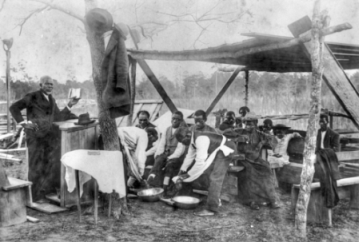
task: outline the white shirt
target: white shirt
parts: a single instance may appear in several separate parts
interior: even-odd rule
[[[189,147],[188,152],[181,167],[182,172],[183,171],[187,171],[188,168],[192,163],[195,159],[195,163],[191,170],[196,170],[200,168],[205,162],[205,161],[208,157],[208,150],[210,143],[210,139],[206,136],[199,136],[195,141],[194,143],[193,138],[193,134],[192,137],[191,143]]]
[[[108,43],[112,35],[113,31],[114,30],[112,30],[105,32],[102,36],[102,37],[104,40],[104,44],[105,50],[106,50]]]
[[[323,149],[324,149],[324,138],[326,134],[326,131],[321,131],[321,141],[320,148]]]
[[[296,133],[287,134],[281,139],[276,136],[276,138],[278,142],[274,149],[274,153],[277,154],[279,154],[283,156],[287,155],[287,150],[289,141],[293,138],[296,137],[302,137],[298,134],[300,133],[294,132]]]
[[[159,140],[155,140],[157,141],[153,142],[152,147],[146,151],[146,156],[149,156],[154,155],[157,149],[157,145],[158,147]]]
[[[138,168],[141,174],[144,171],[146,159],[147,159],[146,153],[146,149],[148,144],[148,138],[147,133],[145,130],[135,127],[120,127],[117,129],[118,133],[121,140],[122,145],[128,147],[128,149],[134,153],[132,157]]]
[[[178,158],[184,153],[186,148],[182,143],[178,142],[177,146],[175,150],[171,155],[167,157],[168,160]],[[165,152],[166,140],[166,131],[161,137],[160,141],[157,146],[157,149],[155,153],[155,157],[164,153]],[[174,133],[177,129],[172,128],[172,136]],[[167,132],[167,129],[171,127],[170,125],[166,130]]]

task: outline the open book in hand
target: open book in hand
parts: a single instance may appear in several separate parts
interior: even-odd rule
[[[69,91],[68,98],[71,99],[80,99],[81,97],[81,88],[71,88]]]

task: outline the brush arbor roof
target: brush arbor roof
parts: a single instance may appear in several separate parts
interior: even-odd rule
[[[246,70],[258,71],[277,72],[281,73],[286,72],[311,72],[311,62],[302,48],[300,44],[295,45],[284,48],[279,48],[261,51],[261,48],[269,44],[277,44],[282,43],[295,38],[255,33],[241,34],[252,38],[238,43],[197,50],[171,51],[128,50],[132,56],[137,59],[161,60],[176,61],[199,61],[246,66]],[[354,45],[330,42],[325,42],[336,59],[344,70],[359,69],[359,45]]]

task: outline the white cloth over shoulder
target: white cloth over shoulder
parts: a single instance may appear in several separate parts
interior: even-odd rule
[[[66,169],[65,179],[68,187],[68,191],[71,192],[76,188],[75,170],[79,170],[80,189],[80,193],[82,196],[83,185],[93,177],[97,182],[100,191],[106,193],[111,193],[114,191],[119,194],[120,198],[126,196],[126,187],[124,169],[122,154],[120,151],[110,151],[88,150],[75,150],[69,152],[62,156],[61,160]]]
[[[217,148],[202,162],[201,163],[202,159],[197,159],[199,148],[198,146],[205,144],[206,147],[202,147],[199,149],[203,151],[208,149],[210,143],[209,138],[204,136],[201,136],[196,139],[195,143],[196,149],[196,154],[195,163],[191,169],[186,173],[190,176],[182,181],[187,182],[191,182],[195,180],[201,176],[205,171],[213,162],[218,152],[218,151],[222,151],[224,155],[224,156],[228,156],[230,154],[234,152],[234,150],[229,147],[225,145],[226,139],[224,136],[219,147]],[[177,176],[172,179],[175,184],[179,176]],[[199,138],[205,138],[209,140],[205,143],[204,140],[199,140]],[[192,134],[192,138],[193,140],[193,136]],[[191,145],[193,148],[192,144]]]

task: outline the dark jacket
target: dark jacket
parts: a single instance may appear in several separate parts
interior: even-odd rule
[[[45,135],[52,128],[52,123],[58,121],[62,121],[73,118],[77,118],[77,116],[71,113],[69,109],[65,107],[64,109],[60,111],[53,97],[49,94],[49,102],[45,97],[42,91],[40,90],[28,94],[22,99],[14,103],[10,107],[10,111],[13,117],[17,123],[24,121],[21,112],[24,109],[26,109],[27,120],[37,124],[39,128],[39,132],[36,132],[36,136],[40,137]],[[32,134],[32,132],[28,131],[27,134]]]
[[[101,83],[105,83],[105,88],[103,92],[102,97],[103,102],[106,109],[109,109],[111,118],[115,118],[127,115],[130,113],[131,101],[131,97],[129,79],[128,72],[128,61],[127,52],[125,44],[125,37],[121,30],[114,28],[113,32],[108,43],[101,66]]]
[[[339,134],[329,128],[328,128],[325,135],[323,144],[325,149],[329,148],[334,150],[335,152],[339,151],[340,144],[339,141]],[[317,137],[316,151],[318,151],[320,150],[321,138],[321,132],[322,131],[318,130]]]
[[[341,175],[339,169],[339,162],[337,158],[336,154],[333,149],[320,149],[317,154],[317,159],[315,165],[315,174],[314,176],[320,180],[320,187],[323,195],[325,199],[325,203],[327,208],[331,208],[337,205],[339,201],[339,198],[337,188],[337,180],[341,179]]]

